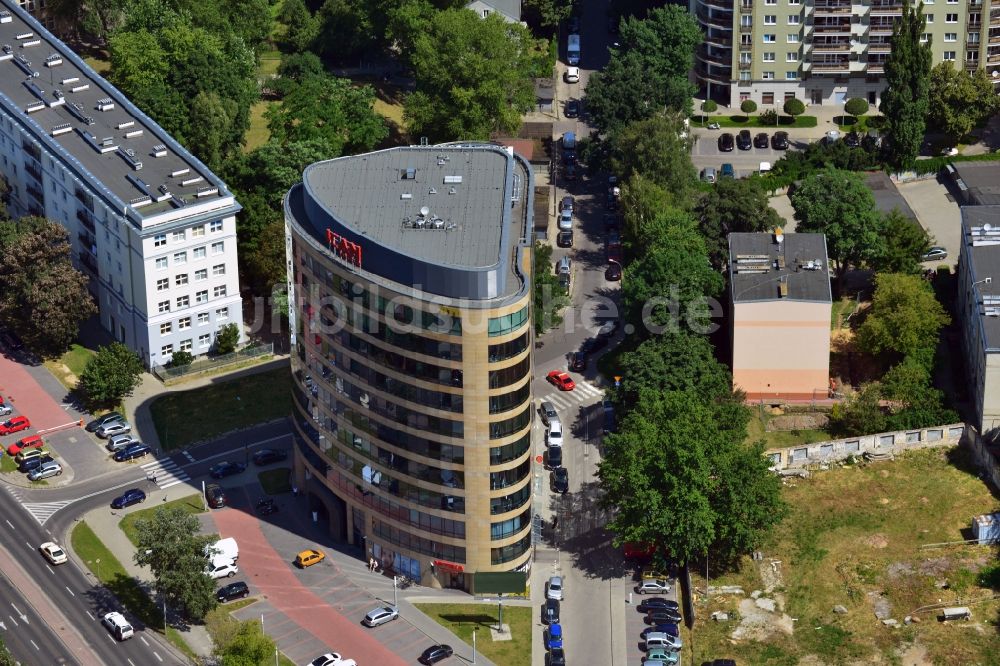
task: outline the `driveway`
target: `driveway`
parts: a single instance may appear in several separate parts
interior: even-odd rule
[[[935,177],[903,183],[897,183],[896,188],[913,211],[922,227],[932,236],[932,244],[944,247],[948,253],[947,259],[942,262],[933,262],[925,265],[929,268],[943,263],[954,267],[957,263],[961,239],[961,216],[959,207],[947,190]]]

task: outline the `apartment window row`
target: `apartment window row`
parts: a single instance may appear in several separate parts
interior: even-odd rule
[[[192,352],[193,348],[193,339],[184,339],[178,345],[178,351]],[[200,335],[198,339],[198,344],[200,348],[204,348],[210,346],[211,342],[211,334]],[[168,344],[161,347],[161,356],[165,358],[171,356],[174,352],[174,344]]]
[[[352,375],[369,386],[398,398],[429,407],[459,413],[463,412],[463,397],[461,393],[455,394],[418,387],[386,375],[356,360],[334,351],[336,366],[341,369],[345,369]],[[324,379],[328,379],[330,373],[328,368],[324,366],[323,371]]]
[[[325,403],[332,412],[356,429],[361,431],[376,439],[405,451],[430,459],[459,464],[464,464],[464,446],[442,443],[398,430],[368,417],[367,413],[355,409],[350,405],[337,400],[329,399]],[[328,429],[336,435],[341,427],[334,421]],[[362,438],[360,442],[366,442],[367,438]]]
[[[449,386],[461,387],[463,383],[461,370],[444,367],[416,360],[407,356],[386,350],[379,346],[368,342],[347,331],[340,331],[335,339],[343,347],[355,353],[363,355],[370,361],[389,369],[409,375],[422,380]]]
[[[175,266],[187,264],[188,259],[188,250],[177,252],[172,255],[172,262]],[[191,249],[193,260],[199,260],[207,258],[207,248],[204,246]],[[155,259],[155,266],[157,270],[166,270],[169,266],[171,257],[164,256]],[[217,264],[212,266],[213,275],[224,275],[226,271],[225,264]],[[224,251],[224,245],[220,251],[215,255]]]
[[[524,403],[530,396],[531,388],[529,382],[517,390],[489,397],[489,413],[494,414],[508,411]]]
[[[367,316],[361,316],[360,326],[356,325],[353,312],[348,311],[348,325],[376,339],[396,348],[448,360],[462,361],[462,345],[458,343],[452,343],[430,339],[413,333],[398,332],[387,326],[382,325],[378,321]]]
[[[437,333],[445,333],[455,335],[461,335],[462,331],[461,320],[460,316],[451,316],[446,313],[434,313],[414,309],[407,305],[393,302],[389,299],[379,296],[376,301],[378,313],[387,319],[391,316],[399,324],[411,326],[418,325],[422,328]],[[388,311],[391,307],[391,315]]]
[[[176,243],[186,241],[187,237],[187,230],[171,231],[169,235],[170,242]],[[167,245],[168,241],[168,233],[154,234],[154,247],[162,247]],[[205,225],[203,224],[190,228],[192,238],[205,237]],[[211,233],[217,233],[223,231],[223,223],[221,220],[213,221],[209,224],[209,229]],[[213,243],[213,249],[217,245],[221,247],[223,243]]]
[[[488,322],[488,333],[489,337],[494,337],[501,336],[519,329],[527,323],[529,319],[529,308],[526,306],[520,310],[510,314],[495,318],[490,318]]]
[[[189,284],[189,274],[185,273],[174,275],[174,286],[179,287]],[[170,289],[170,278],[158,278],[156,281],[156,291],[165,291]],[[213,295],[216,297],[226,296],[227,292],[227,285],[218,285],[213,288]],[[195,282],[199,282],[208,278],[207,269],[203,269],[195,272]],[[224,265],[221,270],[217,275],[225,275]],[[198,292],[198,294],[204,293],[206,301],[207,299],[207,289],[203,292]]]
[[[531,434],[528,432],[516,441],[502,446],[490,448],[490,465],[496,465],[503,464],[519,458],[531,447]]]
[[[334,384],[338,393],[346,396],[354,402],[367,409],[388,419],[417,430],[452,437],[460,438],[464,436],[464,422],[425,414],[394,403],[376,395],[371,395],[362,388],[338,376],[334,378]]]
[[[514,543],[503,547],[491,549],[491,564],[497,565],[516,560],[524,555],[531,548],[531,535],[530,532],[525,537]]]
[[[500,362],[516,356],[522,353],[527,349],[528,345],[529,334],[526,332],[513,340],[504,343],[489,345],[488,350],[488,362]]]
[[[514,434],[522,430],[529,425],[531,416],[531,406],[529,405],[520,413],[512,417],[496,422],[490,423],[490,439],[500,439]]]
[[[531,523],[531,512],[530,509],[510,519],[495,523],[491,523],[491,540],[501,540],[509,537],[515,535]]]
[[[519,490],[509,495],[501,497],[491,498],[490,503],[490,511],[491,515],[495,515],[512,511],[519,508],[530,501],[532,488],[531,484],[528,484]]]
[[[456,563],[462,564],[466,563],[466,548],[442,543],[414,535],[404,530],[398,529],[376,519],[373,531],[374,536],[400,548]]]
[[[512,469],[490,473],[490,490],[497,490],[515,485],[524,479],[530,474],[531,464],[531,460],[527,460],[517,467]]]
[[[489,371],[488,378],[488,384],[491,389],[506,387],[519,381],[525,377],[530,371],[530,357],[526,357],[514,365],[501,369]]]

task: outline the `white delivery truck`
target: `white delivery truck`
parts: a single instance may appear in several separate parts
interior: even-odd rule
[[[578,66],[580,62],[580,36],[577,34],[569,34],[567,41],[567,63],[571,66]]]
[[[238,560],[239,552],[238,545],[235,538],[230,537],[218,541],[213,544],[206,546],[205,552],[209,560],[214,564],[220,566],[224,564],[234,563]]]

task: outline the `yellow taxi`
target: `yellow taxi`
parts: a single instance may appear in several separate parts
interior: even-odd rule
[[[325,554],[319,550],[309,549],[301,552],[296,556],[295,563],[298,567],[305,568],[323,561],[325,558]]]

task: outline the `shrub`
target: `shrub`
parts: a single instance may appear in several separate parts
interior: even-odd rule
[[[220,328],[216,338],[216,352],[219,354],[226,354],[234,352],[238,343],[240,335],[239,327],[234,322]]]
[[[764,125],[773,125],[777,126],[778,122],[778,116],[777,112],[773,109],[768,109],[759,114],[760,122]]]
[[[803,102],[796,98],[789,98],[784,102],[783,109],[784,113],[791,116],[798,116],[805,112],[805,106]]]
[[[743,113],[748,114],[754,113],[757,109],[757,104],[752,100],[747,99],[742,102],[740,108]]]
[[[718,110],[718,104],[713,100],[705,100],[701,106],[701,110],[706,113],[712,113]]]
[[[189,352],[184,350],[180,350],[172,354],[171,365],[174,367],[180,367],[190,365],[193,361],[193,355]]]
[[[864,98],[851,98],[846,103],[844,109],[846,114],[850,115],[856,118],[865,115],[869,109],[869,104]]]

